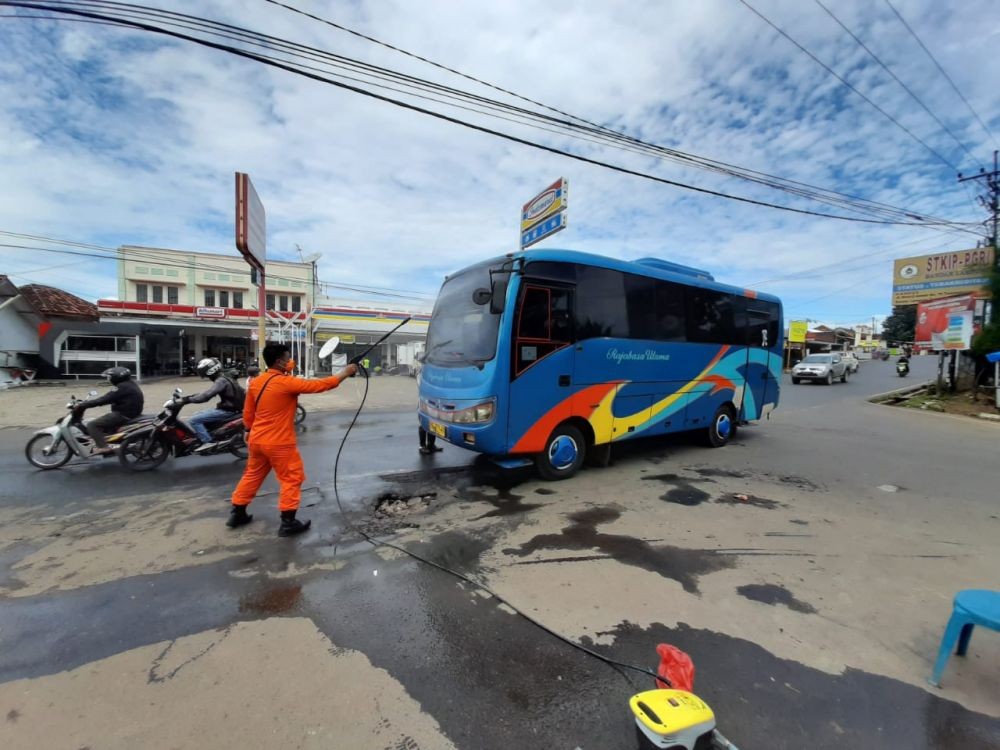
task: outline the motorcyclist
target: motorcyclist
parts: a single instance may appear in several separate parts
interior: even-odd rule
[[[218,395],[219,400],[216,408],[201,411],[192,416],[188,422],[202,444],[194,452],[199,453],[210,450],[214,444],[206,424],[224,422],[239,417],[242,410],[236,384],[227,376],[223,374],[223,366],[217,358],[209,357],[201,360],[195,369],[199,377],[208,378],[212,381],[212,385],[201,393],[189,396],[184,396],[181,400],[183,404],[207,402]]]
[[[73,413],[78,419],[85,410],[97,406],[110,405],[112,411],[86,423],[86,429],[96,445],[93,455],[101,455],[114,452],[107,444],[106,435],[111,434],[132,419],[141,415],[144,404],[144,396],[141,389],[131,378],[131,373],[128,368],[117,366],[105,370],[102,374],[114,387],[105,395],[77,403]]]
[[[246,385],[246,389],[249,390],[250,384],[254,378],[260,375],[260,367],[256,364],[250,364],[247,368]]]

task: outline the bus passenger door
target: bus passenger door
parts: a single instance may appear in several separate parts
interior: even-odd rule
[[[761,419],[766,405],[776,405],[778,397],[781,355],[780,351],[781,339],[780,325],[781,319],[780,306],[773,302],[748,299],[748,361],[746,371],[748,393],[744,400],[743,418],[747,420]],[[778,367],[773,367],[776,356]]]
[[[510,393],[508,415],[508,441],[512,449],[532,452],[542,450],[544,446],[538,444],[549,437],[546,415],[562,404],[568,405],[575,390],[574,377],[574,350],[572,346],[572,288],[526,279],[521,287],[513,320]]]

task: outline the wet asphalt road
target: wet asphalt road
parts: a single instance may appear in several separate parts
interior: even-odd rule
[[[299,440],[311,480],[324,490],[310,494],[318,531],[291,545],[262,544],[238,559],[153,575],[143,575],[60,593],[6,601],[0,612],[0,682],[66,670],[128,649],[250,619],[289,615],[310,617],[335,644],[364,652],[375,665],[386,669],[440,724],[445,734],[460,748],[635,748],[633,726],[622,706],[632,692],[648,687],[645,677],[626,679],[439,572],[408,559],[384,560],[343,529],[331,495],[332,461],[349,414],[310,414]],[[1000,748],[1000,723],[919,688],[853,669],[840,677],[777,657],[749,641],[706,630],[653,626],[643,629],[622,623],[615,632],[614,645],[594,648],[627,662],[651,666],[655,644],[670,641],[691,654],[700,671],[729,679],[700,682],[698,691],[722,719],[722,728],[744,748]],[[41,474],[29,468],[20,451],[30,431],[0,430],[0,503],[40,506],[39,513],[75,513],[97,498],[141,496],[153,504],[164,487],[203,494],[207,479],[218,487],[219,505],[198,511],[205,516],[224,515],[228,491],[239,477],[242,463],[223,457],[181,459],[147,475],[129,475],[111,461]],[[368,412],[343,453],[340,488],[353,519],[363,518],[372,499],[389,487],[416,491],[445,483],[486,483],[513,491],[524,473],[499,473],[467,453],[450,447],[430,461],[416,455],[412,413]],[[899,385],[891,363],[863,363],[861,376],[835,386],[784,386],[781,410],[789,413],[817,409]],[[458,529],[426,540],[416,552],[475,577],[490,539],[475,538]],[[276,571],[326,558],[344,559],[346,566],[335,575],[313,572],[285,582],[234,578],[231,571],[249,565]],[[553,534],[550,544],[571,550],[575,539],[614,546],[615,540],[599,538],[600,512]],[[518,495],[511,504],[489,501],[499,525],[519,523],[531,500]],[[662,445],[638,444],[622,451],[616,463],[626,469],[662,452]],[[837,481],[837,468],[824,465],[808,478],[820,483]],[[917,360],[910,382],[924,371],[933,376],[933,362]],[[669,440],[672,453],[688,452],[682,440]],[[270,520],[269,500],[254,505]],[[626,554],[642,556],[633,539]],[[789,447],[790,465],[802,459]],[[655,561],[634,559],[639,566]]]

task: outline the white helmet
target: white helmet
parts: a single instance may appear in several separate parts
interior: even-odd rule
[[[201,360],[196,367],[196,371],[199,377],[206,377],[214,379],[222,370],[221,362],[217,358],[209,357]]]

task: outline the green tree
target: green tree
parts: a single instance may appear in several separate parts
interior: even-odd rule
[[[898,343],[911,343],[915,340],[916,310],[916,305],[894,306],[892,314],[884,320],[882,328],[882,335],[889,344]]]
[[[991,319],[971,341],[971,352],[977,357],[982,357],[989,353],[1000,350],[1000,267],[994,265],[987,270],[991,304]]]

